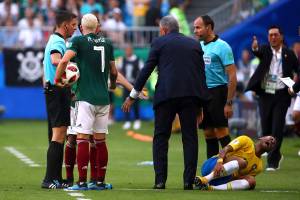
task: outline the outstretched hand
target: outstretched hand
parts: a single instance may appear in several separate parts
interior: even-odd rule
[[[122,106],[123,113],[124,112],[129,112],[131,107],[135,100],[129,97],[128,96]]]
[[[256,36],[253,36],[252,47],[253,51],[254,50],[258,49],[258,42]]]

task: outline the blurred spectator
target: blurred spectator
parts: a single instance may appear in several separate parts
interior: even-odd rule
[[[120,4],[118,0],[108,0],[106,9],[105,13],[110,14],[113,10],[115,8],[120,8]]]
[[[132,26],[133,24],[133,0],[126,0],[126,2],[124,10],[125,12],[123,16],[124,16],[124,23],[128,26]]]
[[[125,55],[121,60],[119,67],[120,71],[128,81],[132,84],[134,84],[136,78],[139,73],[141,68],[143,67],[143,63],[141,59],[136,56],[133,51],[133,47],[129,44],[127,44],[125,48]],[[141,128],[140,113],[139,115],[140,110],[139,101],[137,100],[133,106],[134,116],[133,130],[134,129],[136,130]],[[132,121],[130,117],[130,112],[126,112],[125,115],[125,121],[126,121],[123,126],[123,129],[129,129],[131,126]],[[130,91],[124,88],[123,92],[123,96],[124,100],[129,96]]]
[[[118,8],[114,8],[112,12],[112,17],[109,17],[103,24],[103,28],[106,32],[108,37],[115,43],[119,45],[123,45],[124,43],[124,36],[126,28],[126,26],[124,22],[122,20],[122,14],[120,9]]]
[[[95,0],[86,0],[88,1],[84,2],[80,9],[80,11],[81,15],[82,15],[96,11],[102,15],[104,14],[104,10],[103,6],[99,3],[95,2]]]
[[[300,42],[299,41],[294,43],[292,48],[295,54],[298,59],[298,60],[300,64]]]
[[[169,4],[169,0],[162,0],[160,8],[162,16],[162,17],[168,15],[170,6]]]
[[[252,15],[254,11],[253,8],[253,2],[250,0],[234,0],[234,4],[233,5],[231,19],[236,21],[240,21],[247,18],[248,16]]]
[[[253,5],[255,10],[255,12],[257,12],[263,8],[269,5],[269,0],[251,0],[253,1]]]
[[[25,11],[25,17],[21,19],[18,23],[18,27],[21,28],[26,28],[30,26],[31,24],[28,24],[32,22],[35,27],[41,27],[41,21],[40,21],[36,18],[35,17],[33,10],[30,8],[26,8]]]
[[[4,1],[0,3],[0,23],[2,24],[6,22],[4,20],[8,18],[9,17],[13,19],[14,23],[16,23],[18,19],[19,15],[19,9],[17,4],[12,2],[11,0],[4,0]]]
[[[250,76],[251,64],[251,57],[250,52],[246,49],[245,48],[242,52],[241,58],[238,62],[237,65],[238,69],[237,74],[237,80],[244,83],[244,86],[246,86],[248,81],[249,81]]]
[[[161,17],[161,13],[160,9],[162,0],[151,1],[151,5],[150,7],[146,13],[145,20],[145,26],[159,26],[159,22],[162,16]]]
[[[54,27],[56,22],[55,21],[55,11],[53,9],[49,8],[47,12],[46,20],[46,24],[49,26]]]
[[[19,11],[19,18],[24,18],[25,16],[25,12],[26,8],[28,8],[32,9],[32,10],[35,15],[39,12],[41,8],[38,7],[38,5],[35,0],[25,0],[27,1],[23,1],[23,3],[19,3],[20,8]]]
[[[187,36],[191,35],[190,27],[189,27],[184,11],[180,6],[179,8],[178,0],[169,0],[170,8],[169,14],[176,18],[179,24],[179,32]]]
[[[80,11],[79,11],[81,7],[81,4],[76,0],[67,0],[66,9],[72,12],[72,13],[78,15],[76,16],[80,16]],[[96,10],[98,9],[93,9]]]
[[[25,18],[21,19],[18,24],[18,28],[20,29],[19,34],[18,41],[21,47],[29,48],[30,47],[38,47],[42,45],[41,43],[43,39],[42,35],[41,26],[41,22],[36,18],[34,16],[33,10],[30,8],[26,8],[25,13]]]
[[[161,15],[160,7],[161,5],[162,0],[151,1],[151,5],[146,14],[145,19],[145,26],[153,27],[157,27],[159,26],[159,22],[162,16]],[[150,31],[152,32],[146,32],[145,35],[146,41],[147,43],[151,43],[153,39],[154,38],[159,36],[159,34],[158,32],[154,32]]]
[[[133,2],[133,25],[136,26],[144,26],[145,24],[145,17],[146,13],[149,8],[150,2],[150,0],[132,0]]]
[[[12,48],[17,47],[18,33],[15,28],[14,25],[13,21],[11,17],[8,17],[6,20],[5,25],[4,23],[5,27],[6,28],[0,29],[0,47],[3,48]]]

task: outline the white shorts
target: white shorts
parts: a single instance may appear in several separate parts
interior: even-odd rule
[[[77,101],[75,104],[75,113],[78,113],[77,114],[74,127],[71,128],[78,133],[88,134],[99,133],[103,133],[108,134],[108,127],[109,105],[100,106],[96,106],[84,101]]]
[[[300,111],[300,97],[298,96],[297,96],[294,104],[293,111]]]
[[[77,132],[73,130],[73,128],[75,125],[75,119],[76,121],[75,112],[75,108],[71,106],[70,109],[70,126],[68,126],[67,133],[67,135],[77,135]]]

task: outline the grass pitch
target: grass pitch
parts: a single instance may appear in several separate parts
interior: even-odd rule
[[[141,199],[145,200],[152,199],[158,199],[187,200],[191,199],[220,200],[231,200],[238,199],[253,200],[258,199],[269,200],[285,199],[300,200],[300,157],[296,154],[300,148],[300,138],[285,138],[282,147],[282,151],[284,156],[284,160],[279,171],[273,172],[264,172],[257,177],[257,185],[255,191],[227,191],[221,192],[195,191],[184,191],[182,182],[183,164],[183,154],[180,134],[173,134],[170,140],[169,157],[169,171],[167,185],[167,189],[162,191],[152,190],[154,177],[153,166],[149,165],[138,165],[138,163],[145,161],[152,161],[152,146],[151,142],[142,142],[127,136],[126,132],[122,130],[120,122],[110,127],[110,133],[108,136],[109,160],[107,176],[107,182],[112,183],[114,188],[113,190],[105,191],[85,191],[78,194],[61,190],[45,190],[40,188],[40,184],[44,176],[45,170],[47,143],[47,126],[45,121],[2,121],[0,124],[0,200],[24,200],[28,199],[33,200],[63,200],[67,199],[74,200],[117,199],[124,200]],[[33,162],[41,167],[31,167],[24,162],[31,163],[26,158],[22,161],[6,149],[6,147],[11,147],[26,156]],[[205,146],[204,139],[200,131],[199,134],[199,163],[201,164],[205,158]],[[152,136],[153,130],[153,122],[144,122],[139,133]],[[85,195],[83,196],[72,196],[70,195]]]

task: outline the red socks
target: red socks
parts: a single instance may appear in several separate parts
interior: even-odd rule
[[[89,158],[89,139],[77,139],[77,144],[78,148],[77,153],[77,161],[79,176],[79,182],[86,182],[87,180],[87,173]]]
[[[65,162],[66,172],[66,176],[67,180],[74,180],[74,177],[73,172],[76,159],[76,146],[73,145],[68,142],[66,143],[65,152]]]
[[[108,154],[107,147],[105,141],[105,139],[100,140],[98,139],[95,140],[96,146],[97,155],[96,153],[97,172],[97,181],[102,182],[104,182],[105,179],[106,169],[108,161]]]
[[[96,148],[96,146],[94,142],[92,143],[91,141],[90,146],[90,171],[91,169],[90,174],[90,180],[92,181],[96,181],[97,179],[97,175],[96,160],[97,153]]]

